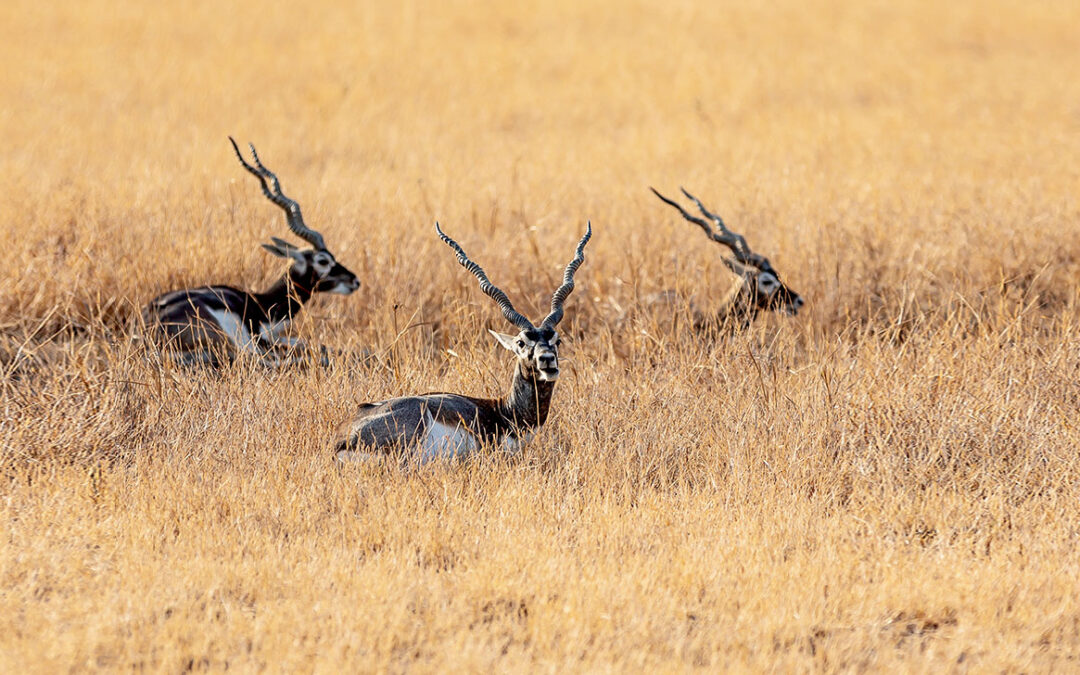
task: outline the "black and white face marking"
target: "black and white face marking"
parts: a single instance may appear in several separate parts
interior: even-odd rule
[[[489,331],[499,342],[503,346],[515,354],[521,364],[526,367],[528,371],[535,372],[539,380],[546,382],[553,382],[557,380],[559,375],[558,356],[558,347],[561,341],[555,330],[551,328],[543,328],[534,330],[523,330],[515,336]]]
[[[771,310],[778,311],[788,316],[795,316],[804,303],[800,295],[783,284],[774,273],[762,271],[756,274],[751,278],[746,280],[752,287],[754,291],[754,300],[758,307],[764,310]]]
[[[289,258],[293,261],[290,274],[295,282],[314,292],[323,292],[347,295],[359,289],[359,282],[355,274],[336,261],[331,253],[324,249],[299,249],[275,238],[273,245],[263,244],[265,249],[277,256]]]
[[[356,276],[349,270],[337,262],[329,252],[324,250],[312,251],[312,266],[317,281],[314,287],[314,291],[346,295],[350,294],[359,288],[359,282]]]
[[[336,261],[328,251],[314,251],[312,254],[312,263],[314,266],[316,274],[321,278],[326,276]]]
[[[761,272],[757,278],[757,283],[758,293],[767,296],[771,296],[779,288],[780,284],[777,278],[772,274],[768,272]]]

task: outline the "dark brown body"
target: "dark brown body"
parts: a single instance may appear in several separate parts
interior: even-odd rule
[[[359,461],[380,457],[394,452],[415,450],[420,463],[439,458],[460,458],[484,446],[498,447],[513,452],[546,421],[555,382],[540,380],[536,371],[519,361],[508,396],[501,399],[488,399],[441,392],[397,398],[361,405],[355,417],[340,427],[334,450],[339,461]]]

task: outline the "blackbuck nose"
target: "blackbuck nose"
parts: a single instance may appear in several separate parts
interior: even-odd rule
[[[538,355],[538,361],[541,368],[549,369],[555,367],[555,363],[556,359],[555,355],[549,353],[545,354]]]

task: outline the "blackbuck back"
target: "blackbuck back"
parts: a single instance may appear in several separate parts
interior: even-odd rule
[[[509,391],[503,398],[487,399],[442,392],[411,396],[363,404],[356,415],[340,428],[334,450],[338,462],[363,461],[380,458],[394,452],[401,452],[403,458],[415,458],[421,463],[440,458],[462,457],[484,445],[496,446],[511,452],[530,439],[537,428],[546,422],[555,383],[559,376],[559,338],[556,329],[564,314],[564,303],[574,288],[574,275],[584,260],[584,249],[591,236],[591,223],[577,246],[574,257],[565,268],[562,285],[552,295],[550,313],[537,326],[515,309],[506,294],[490,282],[483,269],[469,258],[461,247],[444,233],[436,222],[437,235],[456,253],[459,263],[477,278],[481,290],[496,302],[507,321],[518,329],[517,335],[491,332],[499,343],[515,355],[516,362]]]
[[[291,261],[288,271],[265,292],[249,292],[223,285],[177,290],[158,296],[143,309],[143,317],[151,336],[161,347],[187,364],[219,365],[243,354],[251,355],[264,364],[278,366],[312,357],[304,344],[281,334],[313,294],[323,292],[347,295],[358,289],[359,282],[355,274],[336,261],[326,245],[322,234],[306,225],[298,203],[284,195],[277,176],[262,164],[253,145],[249,145],[253,164],[247,161],[231,136],[230,142],[242,166],[257,179],[265,196],[284,211],[289,229],[312,247],[303,249],[276,237],[262,247],[272,254]]]
[[[745,328],[763,311],[775,311],[790,316],[796,315],[804,303],[801,296],[782,282],[780,276],[766,257],[751,250],[743,236],[729,230],[720,216],[710,211],[695,197],[682,188],[682,193],[694,203],[704,218],[694,216],[675,201],[650,188],[659,199],[677,209],[684,219],[700,227],[709,239],[726,247],[733,254],[733,258],[723,257],[722,261],[738,278],[737,285],[728,293],[719,311],[712,318],[692,307],[695,324],[700,328],[712,326],[733,326]],[[659,297],[671,298],[672,294],[667,293]],[[709,220],[715,225],[715,229],[710,225]]]

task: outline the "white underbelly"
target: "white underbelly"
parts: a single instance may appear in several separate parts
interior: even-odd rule
[[[429,411],[427,417],[427,430],[419,451],[419,459],[421,463],[444,459],[450,459],[461,458],[476,450],[480,445],[475,435],[460,425],[449,425],[434,421]]]
[[[237,348],[241,350],[250,349],[253,344],[251,334],[244,325],[240,317],[233,313],[223,309],[219,310],[209,310],[209,313],[216,322],[222,331],[233,344]]]

